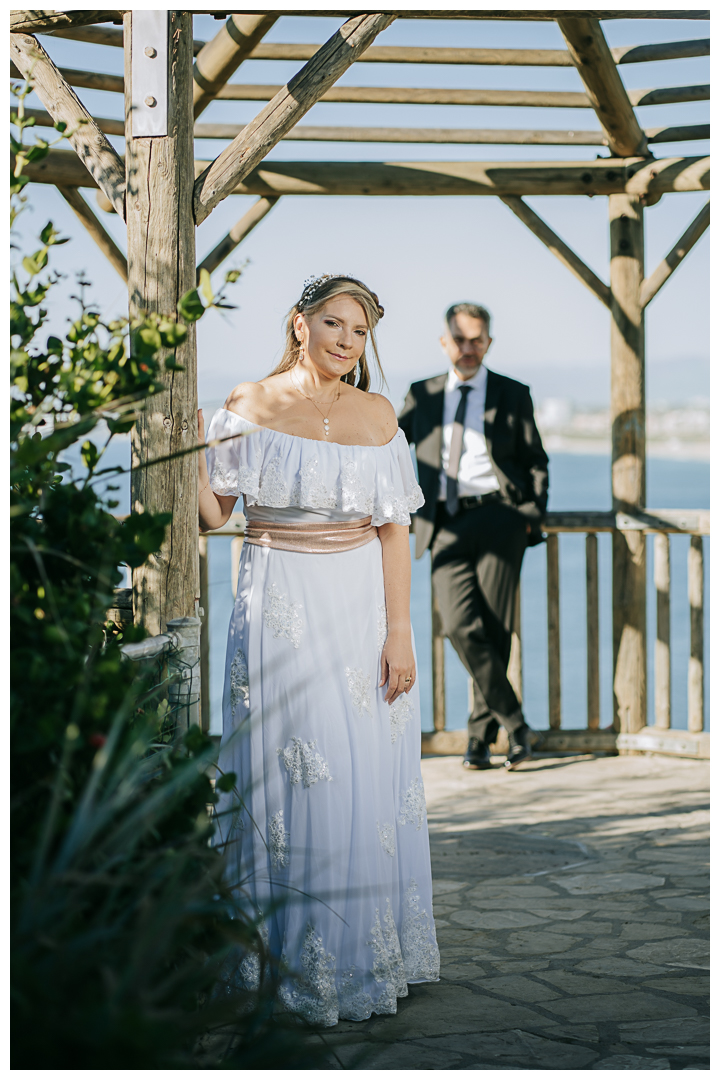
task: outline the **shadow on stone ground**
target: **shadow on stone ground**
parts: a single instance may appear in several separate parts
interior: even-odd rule
[[[540,757],[512,775],[501,770],[467,774],[456,757],[423,760],[432,849],[436,921],[442,961],[440,982],[412,987],[394,1017],[374,1017],[362,1023],[343,1022],[321,1035],[330,1051],[326,1069],[578,1069],[582,1070],[709,1069],[709,989],[708,762],[656,757],[588,757]]]

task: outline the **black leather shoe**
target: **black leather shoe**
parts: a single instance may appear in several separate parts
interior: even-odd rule
[[[504,764],[507,771],[514,771],[522,762],[532,759],[532,751],[530,741],[530,728],[526,725],[513,732],[508,732],[509,750],[507,758]]]
[[[463,760],[463,767],[470,769],[488,769],[492,767],[489,751],[486,745],[477,738],[471,737],[469,740],[465,756]]]

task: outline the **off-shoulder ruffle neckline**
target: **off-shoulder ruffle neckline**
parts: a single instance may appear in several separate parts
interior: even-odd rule
[[[289,433],[282,432],[250,421],[241,415],[223,407],[217,412],[224,412],[242,422],[251,426],[252,431],[265,431],[282,437],[325,446],[336,446],[348,449],[358,449],[381,450],[388,449],[401,433],[399,426],[389,442],[380,445],[364,444],[344,444],[328,440],[313,439]]]

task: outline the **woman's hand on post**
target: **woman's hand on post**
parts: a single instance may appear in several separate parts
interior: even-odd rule
[[[416,668],[409,631],[404,633],[391,631],[388,635],[381,657],[381,680],[379,686],[387,685],[385,700],[391,705],[403,692],[408,693],[412,688],[416,680]]]

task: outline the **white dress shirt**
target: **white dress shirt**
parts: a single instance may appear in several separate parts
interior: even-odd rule
[[[439,499],[446,499],[447,478],[445,472],[448,466],[453,423],[461,397],[459,389],[460,385],[471,387],[467,400],[464,428],[463,445],[458,474],[458,497],[485,495],[500,488],[487,449],[484,432],[484,424],[487,378],[487,369],[482,364],[477,373],[469,380],[461,381],[452,367],[449,373],[444,394],[443,433]]]

